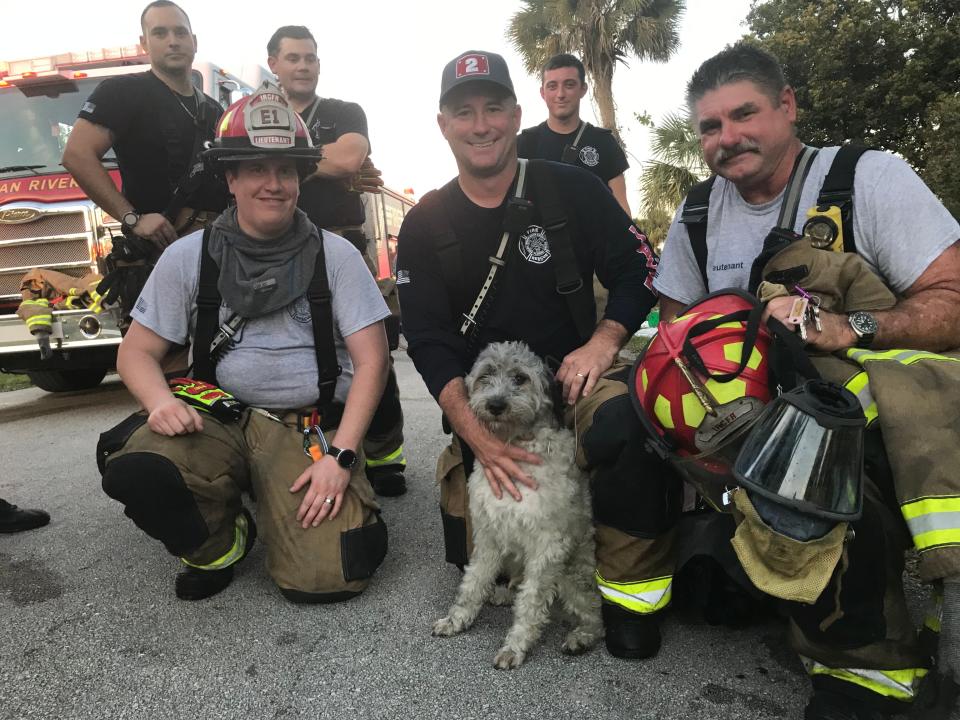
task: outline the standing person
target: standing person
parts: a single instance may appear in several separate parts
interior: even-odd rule
[[[905,607],[902,588],[903,550],[911,544],[920,552],[920,577],[944,588],[938,667],[946,683],[960,681],[960,524],[954,511],[960,488],[956,476],[958,431],[955,365],[960,341],[960,226],[905,162],[889,153],[850,154],[850,148],[809,148],[795,135],[796,99],[776,58],[747,44],[736,44],[703,63],[688,82],[687,97],[706,161],[716,177],[693,190],[670,227],[656,284],[667,321],[704,294],[730,288],[754,290],[754,259],[767,257],[772,242],[787,237],[789,247],[825,247],[814,236],[799,238],[808,220],[805,212],[781,214],[788,196],[825,226],[834,209],[831,233],[841,251],[858,253],[874,283],[879,279],[892,293],[888,310],[821,313],[804,331],[813,362],[823,375],[840,361],[844,373],[830,378],[857,392],[865,411],[883,430],[867,431],[880,446],[880,461],[867,456],[863,514],[843,544],[843,562],[814,606],[789,603],[792,642],[812,678],[813,693],[804,715],[809,720],[836,718],[871,720],[907,711],[929,669],[929,653],[920,649]],[[766,313],[787,324],[796,295],[769,300]],[[648,577],[664,574],[664,557],[646,559]],[[806,265],[783,271],[775,282],[791,286],[790,273],[802,279]],[[760,549],[757,554],[773,569],[778,565]],[[829,246],[812,254],[834,257]]]
[[[361,107],[356,103],[316,96],[319,71],[316,41],[308,29],[302,26],[283,26],[274,33],[267,46],[269,68],[276,76],[292,106],[303,118],[315,144],[322,146],[323,156],[314,173],[304,181],[298,205],[317,226],[344,237],[358,248],[369,264],[368,242],[363,229],[365,215],[362,197],[364,171],[373,167],[369,162],[370,147],[366,117]],[[397,496],[407,491],[404,473],[406,463],[403,448],[403,419],[396,376],[391,363],[387,387],[364,442],[368,477],[378,495]]]
[[[491,341],[522,340],[554,367],[567,406],[565,422],[578,430],[578,462],[592,471],[597,547],[597,582],[604,594],[603,612],[608,650],[621,657],[649,656],[659,647],[659,629],[628,609],[637,602],[666,603],[668,587],[632,588],[631,548],[634,516],[641,513],[630,497],[636,463],[651,464],[639,446],[619,436],[623,418],[633,412],[626,394],[626,366],[614,365],[621,346],[633,334],[657,299],[651,287],[657,260],[651,246],[600,181],[582,169],[551,162],[518,160],[515,141],[522,117],[504,59],[493,53],[471,50],[450,61],[442,72],[438,125],[457,163],[459,176],[425,197],[405,216],[398,242],[398,283],[408,351],[455,436],[437,461],[447,562],[464,565],[469,559],[469,514],[466,504],[466,481],[475,460],[481,464],[497,498],[505,492],[518,501],[536,485],[517,461],[538,462],[537,456],[497,440],[468,407],[464,377],[478,354]],[[589,280],[595,272],[611,292],[604,316],[598,323]]]
[[[149,56],[151,68],[145,72],[108,78],[101,83],[84,104],[64,150],[63,164],[88,196],[107,213],[121,221],[131,254],[119,261],[115,276],[106,283],[118,293],[126,317],[160,251],[180,236],[215,218],[227,205],[226,187],[207,174],[197,171],[203,143],[213,139],[217,120],[223,111],[219,104],[193,86],[191,72],[198,42],[185,12],[171,0],[156,0],[145,7],[141,15],[140,45]],[[122,191],[117,190],[102,161],[111,146],[116,156],[122,181]]]
[[[561,53],[550,58],[542,68],[540,93],[547,107],[549,117],[538,125],[524,129],[518,138],[517,153],[520,158],[553,160],[579,166],[593,173],[605,183],[626,213],[631,215],[626,193],[624,173],[629,166],[625,153],[609,129],[596,127],[580,118],[580,104],[588,90],[583,63],[571,54]]]
[[[312,173],[321,149],[313,147],[303,123],[274,84],[267,84],[229,108],[207,159],[223,171],[236,203],[207,228],[174,244],[162,255],[134,308],[133,322],[120,347],[117,372],[144,409],[102,435],[97,449],[105,493],[124,504],[127,516],[182,560],[185,567],[175,580],[177,598],[199,600],[220,592],[232,581],[235,566],[253,547],[257,526],[240,500],[246,490],[257,499],[257,522],[267,543],[267,570],[284,596],[294,603],[327,603],[359,595],[386,554],[386,530],[363,470],[360,443],[384,388],[388,358],[382,320],[390,313],[357,250],[339,236],[319,231],[296,206],[301,178]],[[179,379],[172,394],[158,364],[171,344],[189,342],[193,345],[195,379],[221,388]],[[228,328],[231,339],[216,351]]]
[[[632,216],[627,198],[624,173],[629,166],[625,153],[609,129],[596,127],[580,118],[580,103],[588,90],[583,63],[573,55],[564,53],[551,57],[541,71],[541,95],[548,109],[548,118],[539,125],[524,129],[518,138],[517,153],[522,158],[551,160],[578,166],[590,171],[606,184],[626,214]],[[608,294],[595,276],[593,283],[599,319],[603,314]]]
[[[23,509],[0,498],[0,533],[14,533],[34,529],[47,525],[50,521],[50,515],[43,510]]]

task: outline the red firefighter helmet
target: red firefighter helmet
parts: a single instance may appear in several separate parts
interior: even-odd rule
[[[717,478],[727,476],[736,450],[734,440],[753,424],[771,398],[768,369],[771,347],[771,336],[761,321],[762,307],[753,296],[734,290],[726,290],[708,296],[687,308],[673,321],[659,323],[657,334],[635,363],[630,376],[629,391],[636,410],[647,427],[657,450],[664,456],[695,459],[700,469]]]
[[[215,138],[211,147],[204,152],[203,157],[210,162],[224,162],[257,159],[275,156],[291,157],[301,160],[316,162],[321,158],[321,148],[313,145],[306,125],[284,96],[279,87],[269,81],[265,81],[255,92],[230,105],[219,120]]]

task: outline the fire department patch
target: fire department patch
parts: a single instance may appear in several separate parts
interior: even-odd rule
[[[312,319],[309,302],[305,294],[287,306],[288,313],[292,319],[299,323],[303,324],[310,323]]]
[[[599,153],[596,148],[589,146],[584,146],[580,151],[579,156],[582,163],[589,167],[595,167],[599,162]]]
[[[542,264],[549,260],[551,256],[550,248],[544,228],[536,225],[531,225],[519,236],[519,249],[523,257],[529,262],[537,264]]]

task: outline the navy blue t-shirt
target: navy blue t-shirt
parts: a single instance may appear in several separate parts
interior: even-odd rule
[[[434,398],[452,378],[464,376],[482,347],[489,343],[504,340],[524,340],[540,357],[561,359],[582,344],[565,297],[557,293],[555,271],[550,244],[535,206],[529,226],[510,243],[498,286],[477,341],[469,351],[459,329],[490,270],[489,256],[495,255],[501,239],[507,200],[514,193],[512,188],[499,207],[490,209],[477,206],[464,195],[456,179],[429,195],[407,213],[398,235],[397,284],[408,351]],[[570,236],[583,282],[591,288],[594,271],[610,293],[604,317],[622,324],[631,333],[635,332],[657,300],[652,284],[658,258],[644,235],[632,222],[608,190],[596,177],[581,169],[557,163],[548,163],[567,215]],[[455,287],[448,287],[437,251],[437,213],[445,213],[461,251],[462,279]],[[528,172],[529,185],[525,195],[536,203],[536,188]]]

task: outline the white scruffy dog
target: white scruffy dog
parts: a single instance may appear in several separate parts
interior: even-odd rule
[[[562,651],[574,655],[588,650],[603,634],[599,595],[593,580],[595,563],[593,530],[587,475],[574,464],[575,436],[557,421],[551,395],[553,378],[545,364],[522,342],[491,343],[479,356],[465,381],[472,411],[498,438],[541,456],[542,465],[520,464],[537,481],[537,491],[518,484],[523,499],[519,503],[505,493],[497,500],[478,462],[468,480],[469,505],[473,526],[474,549],[456,600],[446,616],[432,626],[435,636],[451,636],[470,627],[493,590],[499,573],[511,574],[511,587],[520,581],[514,602],[514,622],[493,663],[499,669],[518,668],[548,622],[551,602],[558,597],[577,623],[564,639]]]

